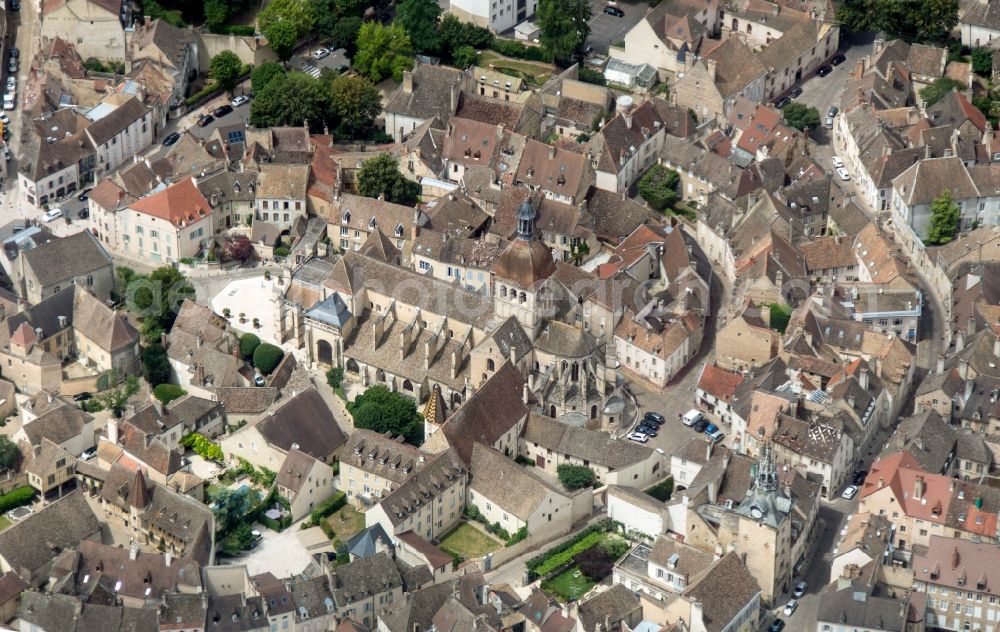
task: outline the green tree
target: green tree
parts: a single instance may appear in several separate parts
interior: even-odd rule
[[[397,6],[396,19],[408,34],[415,50],[424,53],[432,53],[438,50],[440,43],[440,39],[438,31],[438,20],[442,12],[441,8],[437,0],[403,0]]]
[[[638,190],[642,198],[653,208],[662,212],[673,207],[679,198],[679,190],[680,178],[677,172],[655,163],[644,175],[639,183]]]
[[[816,108],[796,102],[787,104],[782,112],[786,124],[800,131],[808,128],[813,131],[818,128],[820,124],[820,114]]]
[[[596,475],[594,471],[588,467],[568,463],[564,463],[557,466],[557,474],[560,481],[567,489],[571,491],[592,486],[596,479]]]
[[[453,65],[458,68],[462,69],[466,69],[477,64],[479,55],[473,47],[468,45],[462,45],[453,51]]]
[[[355,69],[376,84],[388,77],[392,77],[397,81],[401,81],[403,71],[413,68],[413,47],[409,37],[403,27],[399,24],[383,25],[377,22],[367,22],[362,25],[357,38],[358,50],[353,62]]]
[[[300,35],[295,27],[291,22],[283,21],[272,22],[268,27],[261,29],[262,34],[267,38],[271,48],[280,61],[286,62],[291,58]]]
[[[348,17],[362,17],[369,4],[366,0],[334,0],[334,1],[338,15]]]
[[[599,582],[612,573],[614,567],[615,561],[604,548],[599,545],[595,545],[586,550],[579,553],[573,558],[575,564],[582,574],[593,581]]]
[[[217,32],[224,26],[229,17],[229,9],[224,0],[205,0],[204,6],[205,20],[205,26],[211,32]]]
[[[955,90],[963,90],[967,87],[962,83],[948,77],[941,77],[931,85],[920,90],[919,96],[925,103],[925,107],[931,107],[951,92]]]
[[[139,391],[139,381],[137,377],[131,375],[126,377],[122,383],[113,386],[95,397],[97,400],[117,418],[122,418],[129,399]],[[112,371],[110,381],[113,385],[117,379],[116,371]]]
[[[0,434],[0,471],[5,471],[15,469],[21,461],[22,455],[17,446],[7,435]]]
[[[234,490],[226,488],[216,493],[214,500],[214,512],[216,520],[217,532],[221,534],[229,534],[244,521],[246,515],[251,511],[255,500],[250,490],[246,488]]]
[[[931,216],[928,231],[928,235],[924,242],[928,245],[941,245],[946,244],[954,240],[958,233],[960,221],[960,208],[954,201],[949,190],[945,188],[941,194],[931,205]]]
[[[144,348],[141,357],[144,377],[149,384],[154,387],[161,384],[169,382],[171,369],[166,351],[160,343],[156,342]]]
[[[581,66],[578,71],[578,79],[583,82],[589,83],[601,86],[606,86],[607,82],[604,76],[601,72],[585,67]]]
[[[336,389],[340,387],[342,383],[344,371],[342,367],[331,367],[326,373],[327,383],[332,389]]]
[[[253,365],[264,375],[269,375],[277,367],[284,355],[283,351],[281,348],[269,343],[262,343],[253,351]]]
[[[592,16],[591,4],[586,0],[539,0],[535,20],[540,29],[540,39],[542,48],[555,60],[569,60],[585,41],[590,31],[589,22]]]
[[[292,72],[282,78],[275,76],[256,96],[251,105],[250,121],[255,127],[300,126],[307,120],[313,132],[320,132],[331,117],[330,110],[331,103],[329,87],[323,82],[301,72]]]
[[[442,52],[446,54],[450,51],[454,53],[459,47],[467,45],[475,49],[486,49],[491,47],[495,38],[489,30],[469,22],[463,22],[453,14],[449,13],[442,18],[438,29]]]
[[[265,87],[274,79],[278,77],[284,78],[287,73],[285,69],[280,63],[274,62],[266,62],[254,68],[251,74],[251,86],[253,91],[257,94],[261,93]]]
[[[169,331],[184,300],[195,298],[195,289],[180,271],[170,266],[165,266],[155,270],[147,277],[135,275],[130,278],[125,292],[127,303],[130,310],[142,319],[142,332],[145,339],[151,342],[159,341],[161,334]]]
[[[358,176],[358,189],[360,194],[367,197],[376,198],[381,195],[388,201],[400,204],[412,205],[416,203],[420,188],[417,183],[407,180],[400,171],[397,158],[386,152],[364,162]]]
[[[971,61],[974,72],[979,75],[987,78],[992,76],[992,62],[994,51],[984,47],[974,48],[971,54]]]
[[[296,34],[296,39],[305,35],[312,29],[315,23],[315,17],[313,13],[313,5],[307,0],[271,0],[258,15],[257,25],[260,30],[266,36],[269,29],[278,23],[286,23],[292,25]]]
[[[958,0],[921,0],[921,2],[900,2],[896,0],[842,0],[837,7],[837,18],[846,30],[855,32],[868,31],[883,31],[891,37],[899,37],[911,42],[936,43],[943,42],[958,21]]]
[[[768,306],[769,310],[769,327],[774,330],[784,333],[790,320],[791,312],[789,307],[780,303],[772,303]]]
[[[348,403],[348,409],[354,420],[355,427],[368,429],[381,433],[390,432],[395,435],[402,435],[409,444],[418,445],[423,442],[423,425],[414,400],[403,395],[389,390],[385,385],[377,384],[369,388],[352,402]]]
[[[243,69],[243,64],[237,55],[233,52],[229,50],[224,50],[211,58],[209,71],[210,77],[214,79],[219,87],[230,93],[239,79]]]
[[[187,394],[185,390],[179,386],[174,384],[164,383],[156,386],[153,390],[154,397],[164,405],[168,404],[172,401],[181,397]]]
[[[375,119],[381,114],[382,108],[381,97],[379,92],[372,83],[363,77],[344,74],[335,78],[330,85],[332,115],[340,120],[339,130],[352,138],[356,138],[362,132],[371,128]]]
[[[260,338],[256,335],[252,333],[245,333],[239,338],[240,352],[242,357],[248,360],[252,359],[254,351],[261,343]]]
[[[360,29],[363,23],[362,18],[354,16],[347,16],[339,18],[333,27],[330,32],[331,39],[339,46],[345,49],[348,58],[353,59],[357,51],[357,40]]]

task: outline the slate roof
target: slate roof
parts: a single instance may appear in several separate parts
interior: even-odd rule
[[[621,469],[648,459],[653,449],[634,443],[611,440],[609,434],[568,425],[535,413],[530,413],[524,429],[523,439],[562,454],[566,454],[614,470]]]
[[[20,253],[27,268],[31,270],[40,285],[47,286],[68,282],[76,277],[88,275],[111,265],[111,256],[88,230],[73,235],[51,241]]]
[[[335,450],[346,442],[346,438],[333,413],[314,386],[281,402],[263,419],[256,426],[261,435],[271,444],[287,452],[296,446],[305,453],[320,460],[326,461]]]
[[[562,494],[555,487],[526,468],[490,447],[475,442],[472,449],[471,476],[470,489],[481,495],[505,511],[526,522],[538,509],[540,505],[550,493]]]
[[[870,590],[860,582],[856,582],[840,590],[836,589],[839,584],[834,584],[822,593],[817,614],[817,621],[852,628],[883,629],[888,630],[901,630],[906,629],[904,603],[898,600],[869,594]],[[862,601],[855,598],[856,593],[863,593],[865,597]]]
[[[100,533],[101,525],[81,492],[73,492],[18,521],[0,534],[0,555],[18,573],[22,569],[33,572],[43,566],[58,550],[76,547],[82,541]]]
[[[613,626],[624,620],[628,619],[634,612],[641,609],[641,604],[635,593],[621,584],[616,584],[609,589],[599,593],[595,596],[580,603],[578,609],[578,617],[585,632],[594,632],[608,622]]]

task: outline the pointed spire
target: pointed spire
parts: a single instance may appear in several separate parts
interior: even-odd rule
[[[137,509],[145,509],[149,504],[151,500],[149,491],[143,474],[141,469],[137,469],[132,485],[129,496],[129,502],[131,506]]]
[[[771,442],[769,440],[764,443],[762,450],[761,457],[755,465],[754,480],[754,485],[757,491],[762,492],[766,492],[775,491],[778,487],[778,480],[776,466],[773,460],[773,455]]]
[[[520,207],[517,215],[518,223],[518,239],[526,241],[531,241],[533,237],[534,222],[536,214],[529,200],[525,200]]]

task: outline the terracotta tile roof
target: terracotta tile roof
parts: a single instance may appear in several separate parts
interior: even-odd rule
[[[945,523],[952,497],[951,487],[952,479],[947,476],[927,473],[920,469],[916,459],[908,452],[901,452],[873,463],[862,487],[860,498],[864,499],[887,487],[891,488],[892,493],[902,510],[909,516],[940,524]]]
[[[529,187],[538,188],[571,198],[574,201],[589,183],[583,180],[589,172],[588,160],[584,154],[557,148],[529,138],[523,149],[515,180]]]
[[[753,392],[751,400],[751,409],[746,428],[746,433],[758,439],[772,436],[777,428],[779,417],[790,408],[788,399],[763,391],[759,390]]]
[[[168,187],[164,190],[132,203],[129,207],[134,211],[166,220],[177,226],[184,226],[201,220],[211,215],[211,209],[208,202],[197,188],[193,176]]]
[[[933,535],[925,551],[915,552],[912,565],[915,580],[954,589],[959,593],[975,588],[977,592],[995,593],[1000,583],[1000,568],[996,563],[996,544]]]
[[[742,375],[724,370],[712,364],[706,364],[699,380],[697,388],[711,395],[720,400],[728,403],[732,402],[734,396],[739,386],[744,380]]]
[[[799,245],[799,250],[803,256],[810,273],[822,270],[827,270],[857,265],[857,260],[854,253],[852,240],[837,236],[819,239]]]

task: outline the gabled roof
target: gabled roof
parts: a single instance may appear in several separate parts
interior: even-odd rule
[[[276,484],[289,490],[294,494],[298,493],[306,482],[313,469],[319,461],[315,458],[297,449],[292,449],[287,454],[275,478]]]
[[[51,559],[54,550],[76,547],[82,541],[100,533],[101,525],[81,492],[73,492],[18,521],[0,534],[0,556],[18,573],[23,569],[33,573]]]
[[[441,431],[466,464],[471,463],[473,446],[477,442],[491,447],[503,436],[524,419],[529,411],[523,400],[524,378],[513,364],[506,361],[456,410],[441,427]]]
[[[686,600],[702,603],[702,620],[707,632],[719,632],[729,626],[738,614],[760,594],[760,585],[741,560],[740,553],[732,550],[712,566],[696,583],[685,590],[683,596]]]
[[[200,192],[195,184],[195,179],[191,177],[168,187],[162,191],[153,194],[132,203],[129,208],[137,212],[166,220],[172,224],[181,227],[201,220],[211,216],[212,211],[209,203]]]
[[[743,90],[754,81],[765,75],[768,70],[765,66],[739,36],[731,36],[718,45],[705,58],[714,61],[716,65],[715,85],[724,100],[731,97]]]
[[[475,442],[472,449],[470,489],[503,510],[526,522],[532,517],[549,494],[563,494],[558,489],[526,468],[492,448]]]
[[[333,413],[315,387],[310,387],[304,391],[284,400],[256,425],[261,435],[271,444],[287,452],[297,448],[308,455],[324,461],[340,446],[346,442],[346,438]]]
[[[111,257],[88,230],[73,235],[51,241],[21,252],[25,264],[33,273],[39,284],[46,286],[68,282],[76,277],[88,275],[111,265]]]

